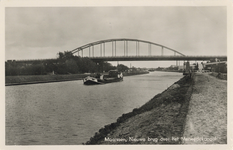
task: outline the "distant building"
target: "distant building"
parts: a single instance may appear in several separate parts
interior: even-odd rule
[[[184,66],[178,66],[178,70],[181,71],[183,71],[184,70]]]
[[[170,68],[176,68],[178,66],[174,65],[171,65]]]
[[[220,62],[215,62],[203,63],[203,67],[205,71],[206,70],[213,72],[216,72],[227,73],[227,62],[225,61],[220,61],[222,62],[218,61]]]

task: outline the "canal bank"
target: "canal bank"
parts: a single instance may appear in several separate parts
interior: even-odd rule
[[[227,91],[226,81],[222,81],[208,74],[194,73],[191,80],[187,75],[175,83],[163,92],[157,95],[144,105],[141,107],[135,109],[131,112],[123,115],[117,119],[117,122],[107,125],[102,128],[84,144],[90,145],[99,144],[109,145],[107,144],[197,144],[226,144],[227,140],[227,99],[226,95]]]
[[[102,128],[87,142],[85,144],[89,145],[94,144],[177,144],[181,143],[181,140],[176,138],[183,136],[184,125],[188,108],[190,97],[192,93],[193,79],[188,77],[189,76],[185,76],[176,82],[164,91],[162,93],[158,94],[145,104],[139,108],[135,108],[132,112],[125,114],[118,118],[116,122],[105,126]],[[169,140],[173,137],[173,140]]]
[[[71,81],[76,80],[81,80],[87,76],[89,75],[87,74],[69,74],[67,75],[33,75],[15,76],[6,76],[5,79],[5,85],[8,86],[17,85],[34,84],[46,83],[55,82]],[[138,75],[150,73],[148,72],[140,72],[136,73],[125,73],[122,75],[127,76]]]
[[[6,76],[5,79],[5,84],[6,86],[17,85],[34,84],[44,83],[55,82],[69,81],[76,80],[80,80],[87,76],[88,75],[82,74],[72,74],[70,75],[32,75],[14,76]]]

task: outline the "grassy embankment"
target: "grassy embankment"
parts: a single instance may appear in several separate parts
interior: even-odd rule
[[[41,83],[56,82],[66,81],[75,80],[80,80],[87,76],[88,75],[82,74],[74,74],[70,75],[35,75],[19,76],[6,76],[5,79],[5,85],[14,85],[31,84]]]
[[[186,115],[188,111],[189,101],[192,92],[193,80],[186,76],[176,82],[162,93],[158,94],[145,104],[139,108],[136,108],[131,112],[124,114],[115,121],[117,122],[107,125],[99,130],[99,132],[95,133],[94,137],[91,137],[89,141],[84,144],[180,144],[181,140],[176,137],[181,137],[183,134]],[[152,138],[154,140],[148,140]]]
[[[15,76],[6,76],[5,79],[5,84],[6,86],[15,85],[32,84],[42,83],[57,82],[67,81],[76,80],[81,80],[85,77],[89,75],[87,74],[70,74],[68,75],[33,75]],[[124,73],[124,76],[128,76],[144,74],[149,73],[147,72],[139,72],[137,73]]]
[[[223,80],[227,80],[227,73],[219,73],[213,72],[209,74],[215,77]]]

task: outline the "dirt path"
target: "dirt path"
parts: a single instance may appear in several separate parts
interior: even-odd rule
[[[189,105],[189,109],[186,120],[185,130],[183,136],[187,140],[183,140],[183,144],[227,144],[227,81],[225,80],[218,79],[214,77],[204,73],[197,73],[194,82],[193,93]]]

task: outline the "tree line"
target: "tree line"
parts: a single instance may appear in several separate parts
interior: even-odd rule
[[[108,72],[109,70],[113,70],[118,69],[118,71],[122,71],[123,72],[129,69],[128,68],[128,67],[121,64],[116,66],[114,66],[111,64],[107,62],[102,62],[96,63],[91,60],[87,57],[74,56],[71,52],[66,51],[64,52],[60,52],[58,53],[58,57],[55,61],[53,60],[49,60],[41,61],[30,63],[19,63],[16,61],[6,61],[5,64],[5,74],[6,76],[25,75],[36,75],[57,74],[78,74],[85,73],[104,72]]]

